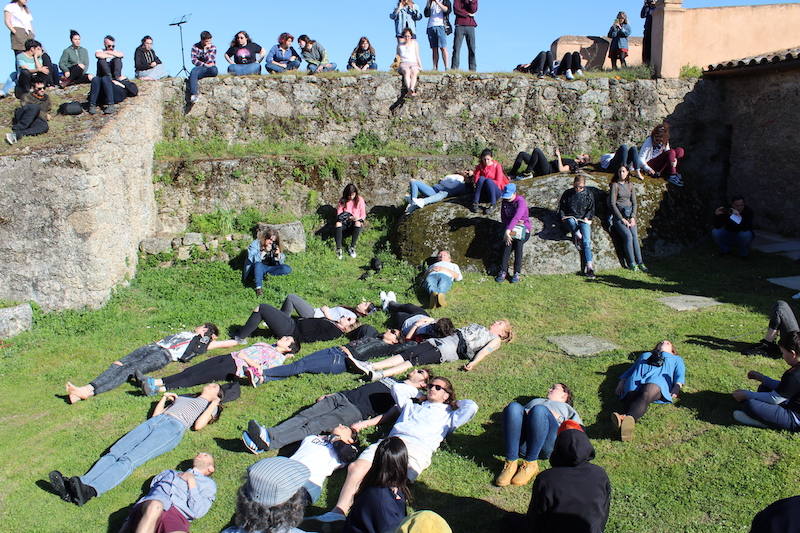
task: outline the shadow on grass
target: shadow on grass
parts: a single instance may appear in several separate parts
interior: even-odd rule
[[[726,339],[705,335],[687,335],[687,339],[684,343],[702,346],[714,350],[719,350],[740,353],[744,350],[752,345],[752,343],[738,341]]]
[[[593,439],[614,439],[618,437],[617,432],[610,420],[611,413],[615,411],[619,412],[622,405],[615,393],[616,386],[619,382],[619,376],[631,365],[628,363],[620,363],[609,367],[604,373],[596,373],[605,376],[598,389],[598,396],[600,400],[600,406],[599,413],[594,423],[590,426],[586,428],[587,434]],[[639,355],[637,351],[632,354],[634,358]]]
[[[107,533],[118,533],[135,505],[132,503],[110,514],[108,518]]]
[[[505,533],[518,530],[509,528],[506,522],[510,513],[484,500],[476,498],[443,493],[432,488],[423,482],[418,481],[411,486],[414,497],[412,504],[416,510],[431,510],[442,516],[450,526],[453,531],[460,532],[472,531]]]
[[[729,426],[734,425],[732,413],[736,408],[736,403],[729,393],[725,393],[714,391],[701,391],[690,393],[682,393],[679,400],[676,405],[680,408],[687,408],[696,412],[697,418],[713,424],[724,426]]]

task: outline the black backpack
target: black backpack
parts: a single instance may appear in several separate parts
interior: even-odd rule
[[[58,109],[58,113],[64,115],[80,115],[83,111],[81,103],[76,101],[61,103]]]

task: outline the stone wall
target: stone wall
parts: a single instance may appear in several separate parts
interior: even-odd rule
[[[430,152],[469,153],[474,146],[488,146],[509,154],[538,145],[550,154],[558,145],[564,153],[612,151],[621,142],[641,142],[654,126],[673,112],[695,85],[696,80],[644,80],[626,81],[603,78],[572,81],[536,79],[528,75],[454,74],[421,75],[419,86],[419,97],[399,101],[400,77],[391,73],[371,73],[360,75],[331,77],[298,75],[247,77],[223,77],[201,81],[201,100],[185,113],[184,86],[178,80],[166,89],[165,140],[219,137],[235,143],[267,139],[323,145],[349,144],[359,132],[375,133],[385,142],[398,141],[418,151]]]
[[[162,111],[161,85],[150,84],[142,89],[134,104],[126,103],[121,106],[117,115],[83,145],[66,153],[42,152],[0,158],[0,174],[5,192],[0,197],[0,298],[18,301],[35,301],[46,310],[100,306],[107,301],[114,286],[135,275],[138,243],[155,229],[155,206],[151,173],[153,147],[161,131]]]

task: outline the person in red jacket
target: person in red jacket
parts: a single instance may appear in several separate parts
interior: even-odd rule
[[[505,174],[502,165],[493,159],[493,153],[491,149],[486,149],[481,152],[480,159],[480,163],[475,168],[473,177],[475,190],[471,210],[473,213],[477,212],[478,206],[482,196],[488,196],[492,208],[495,204],[502,191],[509,182],[508,178]]]

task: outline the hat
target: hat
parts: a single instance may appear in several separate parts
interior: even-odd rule
[[[310,470],[305,465],[287,457],[276,456],[259,461],[248,468],[244,491],[247,497],[263,505],[271,507],[284,503],[288,500],[309,480]]]
[[[516,192],[517,186],[513,183],[509,183],[503,190],[503,192],[501,198],[504,199],[511,199]]]
[[[394,533],[452,533],[451,529],[445,520],[435,512],[427,510],[414,512],[401,522]]]
[[[557,435],[567,430],[575,430],[584,431],[582,426],[578,423],[572,420],[565,420],[560,426],[557,431]]]
[[[220,403],[228,403],[234,401],[239,398],[241,393],[240,384],[237,382],[228,382],[220,386],[220,388],[223,392],[223,397]]]

